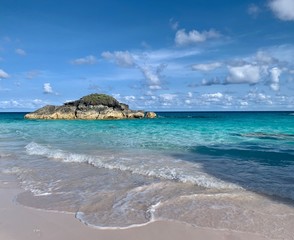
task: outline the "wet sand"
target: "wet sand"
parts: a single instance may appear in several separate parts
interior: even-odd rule
[[[144,226],[120,230],[104,230],[92,228],[85,225],[80,222],[71,214],[44,211],[23,206],[15,202],[16,195],[22,192],[13,177],[5,175],[1,175],[0,180],[0,239],[11,240],[37,240],[41,239],[48,240],[56,239],[87,240],[119,240],[176,240],[180,239],[191,240],[201,239],[210,240],[245,240],[249,239],[254,240],[265,240],[266,238],[252,234],[223,230],[217,230],[194,227],[183,223],[163,221],[157,221]]]

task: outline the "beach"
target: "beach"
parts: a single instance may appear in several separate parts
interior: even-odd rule
[[[95,121],[40,121],[25,120],[23,113],[0,113],[0,170],[2,211],[1,216],[1,233],[4,239],[33,239],[42,235],[42,239],[83,239],[83,235],[90,239],[139,239],[197,239],[280,239],[293,240],[294,210],[293,148],[294,136],[292,120],[293,116],[287,112],[273,113],[187,113],[159,113],[159,117],[155,119]]]
[[[0,240],[35,240],[39,239],[74,240],[236,240],[294,240],[294,0],[224,1],[208,0],[140,1],[94,0],[74,1],[0,0],[1,27],[0,32]]]
[[[25,207],[15,202],[16,195],[22,192],[14,178],[10,176],[3,176],[3,173],[0,177],[0,217],[0,239],[11,240],[36,240],[41,239],[45,240],[60,239],[65,239],[78,240],[82,239],[93,240],[105,240],[109,239],[114,240],[118,239],[123,240],[138,240],[136,239],[147,240],[151,239],[158,240],[176,240],[180,239],[191,240],[199,239],[222,240],[248,239],[257,240],[265,240],[266,238],[253,234],[243,233],[225,230],[215,230],[195,227],[181,223],[162,221],[151,223],[141,227],[136,227],[123,230],[101,230],[86,226],[77,220],[74,216],[74,214],[70,214],[58,212],[52,212]]]

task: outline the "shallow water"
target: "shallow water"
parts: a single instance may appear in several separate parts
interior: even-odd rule
[[[75,212],[77,218],[87,224],[104,228],[127,227],[159,219],[180,221],[199,226],[257,233],[276,239],[294,239],[294,232],[290,226],[294,226],[294,119],[292,113],[286,112],[240,113],[189,113],[159,113],[158,119],[94,121],[65,121],[23,120],[23,113],[0,113],[0,170],[8,174],[16,174],[22,186],[27,192],[17,197],[20,203],[33,207],[51,210]]]

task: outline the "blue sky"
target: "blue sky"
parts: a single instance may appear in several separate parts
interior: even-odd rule
[[[74,100],[91,93],[105,93],[116,97],[119,101],[129,104],[131,108],[157,111],[180,110],[186,111],[233,110],[294,110],[294,0],[254,0],[250,1],[214,0],[175,0],[171,1],[151,0],[82,0],[25,0],[0,0],[0,111],[31,111],[48,104],[60,105],[69,100]]]

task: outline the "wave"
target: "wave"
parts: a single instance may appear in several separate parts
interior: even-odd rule
[[[162,155],[146,156],[144,155],[134,154],[130,156],[118,155],[111,153],[106,154],[101,152],[99,156],[95,155],[81,154],[73,153],[65,151],[59,149],[55,149],[32,142],[26,146],[26,152],[30,155],[37,155],[66,162],[77,163],[85,163],[100,168],[104,168],[114,170],[126,171],[135,174],[143,175],[143,176],[160,178],[168,180],[172,180],[185,183],[191,183],[205,188],[224,189],[241,189],[238,185],[223,181],[203,172],[201,165],[187,161],[183,161]]]

